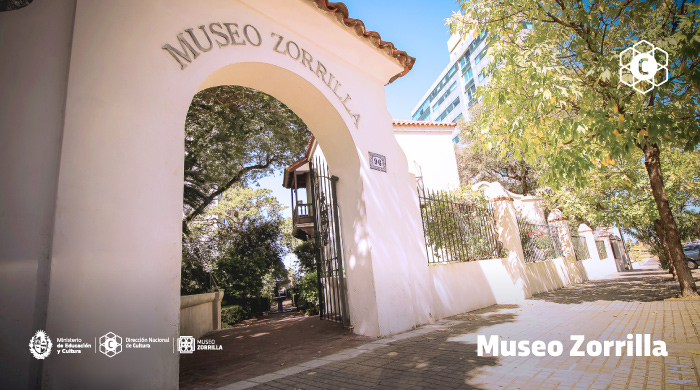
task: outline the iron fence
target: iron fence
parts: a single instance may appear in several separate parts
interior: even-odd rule
[[[604,241],[600,240],[596,240],[595,242],[596,246],[599,256],[600,260],[605,259],[608,257],[606,247],[605,249]]]
[[[520,233],[520,237],[524,255],[526,262],[534,262],[547,260],[562,256],[562,251],[558,233],[556,227],[547,225],[533,224],[519,217],[517,220]]]
[[[428,259],[429,264],[452,262],[456,261],[460,262],[505,257],[505,251],[499,240],[493,210],[486,204],[471,203],[457,198],[444,191],[434,191],[419,189],[418,191]]]
[[[570,234],[576,257],[577,260],[582,260],[591,259],[590,254],[587,245],[585,237],[578,234],[578,232],[571,231]]]

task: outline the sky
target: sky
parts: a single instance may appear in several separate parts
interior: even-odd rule
[[[381,35],[382,40],[392,42],[397,49],[405,51],[411,56],[416,58],[416,62],[409,73],[385,87],[388,109],[393,119],[410,119],[410,113],[443,69],[448,65],[449,57],[447,42],[450,36],[449,28],[444,21],[460,8],[454,0],[380,0],[376,1],[364,0],[349,0],[344,2],[348,8],[349,16],[363,21],[367,30],[376,31]]]
[[[347,0],[342,2],[348,7],[349,16],[363,21],[367,30],[379,32],[382,40],[392,42],[397,49],[404,51],[417,59],[412,69],[407,75],[396,80],[385,88],[388,111],[394,119],[410,119],[412,110],[449,62],[449,53],[447,49],[447,41],[450,37],[449,28],[444,21],[460,8],[453,0],[374,0]],[[272,190],[275,197],[284,205],[290,206],[290,197],[289,190],[282,187],[281,171],[278,176],[270,176],[259,181],[260,187]],[[287,208],[284,213],[284,217],[291,217],[291,209]]]

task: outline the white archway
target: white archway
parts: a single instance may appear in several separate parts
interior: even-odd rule
[[[3,43],[8,58],[29,59],[22,65],[0,64],[20,73],[1,92],[5,102],[27,95],[26,107],[42,107],[30,110],[3,111],[0,128],[13,128],[24,137],[6,138],[13,149],[23,151],[23,158],[39,161],[34,167],[12,170],[7,181],[30,189],[32,176],[52,184],[49,190],[12,204],[41,210],[42,228],[31,241],[39,248],[30,252],[19,239],[0,249],[0,255],[11,260],[6,286],[12,286],[14,295],[2,301],[2,307],[23,312],[10,329],[19,341],[8,341],[11,353],[26,349],[26,342],[37,329],[45,328],[50,337],[71,337],[95,344],[108,331],[125,338],[163,337],[171,340],[140,351],[127,349],[111,358],[97,352],[53,357],[41,363],[23,357],[2,365],[18,388],[43,376],[43,387],[86,387],[173,388],[177,385],[178,356],[171,343],[178,336],[184,120],[193,95],[203,88],[229,83],[259,89],[283,101],[305,121],[320,142],[333,173],[340,177],[339,189],[350,314],[355,333],[377,336],[400,332],[431,320],[430,289],[414,178],[409,174],[405,155],[394,138],[391,118],[385,106],[384,84],[407,70],[405,56],[374,34],[349,24],[323,0],[211,0],[205,3],[182,0],[99,2],[71,0],[37,0],[28,8],[0,16],[0,36],[28,36],[32,47]],[[369,169],[369,152],[386,155],[387,172]],[[26,214],[17,213],[1,223],[24,229]],[[26,25],[43,26],[27,32]],[[37,83],[37,74],[48,78]],[[54,33],[48,40],[43,31]],[[43,89],[30,90],[39,83]]]

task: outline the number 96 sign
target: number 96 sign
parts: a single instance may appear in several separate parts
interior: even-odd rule
[[[369,152],[369,154],[370,168],[376,170],[384,172],[386,172],[386,157],[377,153]]]

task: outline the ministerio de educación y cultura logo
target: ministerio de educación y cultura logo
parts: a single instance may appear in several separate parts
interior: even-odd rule
[[[49,356],[52,346],[51,340],[44,330],[38,330],[35,334],[30,340],[29,344],[29,348],[34,358],[42,360]]]
[[[639,92],[645,94],[668,81],[668,56],[667,52],[642,39],[631,47],[626,49],[620,53],[619,57],[620,67],[619,73],[620,77],[620,81],[624,84],[632,87]]]

